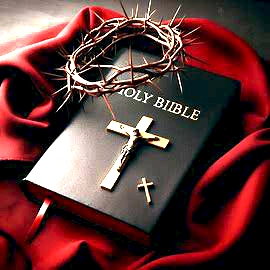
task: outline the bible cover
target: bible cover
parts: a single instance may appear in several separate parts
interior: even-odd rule
[[[113,118],[101,98],[88,98],[69,124],[47,150],[27,176],[22,182],[22,186],[29,198],[42,201],[49,196],[58,208],[65,209],[83,218],[137,242],[148,245],[158,239],[168,238],[168,233],[173,231],[172,227],[177,221],[181,224],[185,224],[185,218],[186,202],[195,183],[203,173],[231,144],[234,139],[233,134],[229,134],[226,127],[234,124],[236,104],[239,97],[239,82],[191,67],[185,67],[181,80],[184,93],[180,91],[177,77],[169,74],[157,80],[158,90],[150,84],[140,86],[136,89],[130,87],[108,97],[118,122],[135,128],[142,116],[152,117],[153,122],[146,132],[160,136],[169,140],[168,146],[164,150],[147,143],[140,146],[133,157],[128,160],[115,186],[111,191],[101,188],[100,184],[109,172],[120,153],[122,148],[128,142],[128,137],[105,129]],[[147,204],[145,188],[138,190],[137,186],[143,177],[154,185],[148,187],[152,204]],[[124,51],[114,64],[121,66],[127,61],[127,51]],[[140,54],[133,52],[133,60]]]

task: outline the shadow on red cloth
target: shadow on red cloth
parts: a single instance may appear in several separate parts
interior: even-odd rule
[[[32,265],[31,266],[31,261],[27,256],[22,248],[18,246],[18,245],[15,239],[13,238],[8,234],[3,231],[0,230],[0,249],[1,253],[0,260],[0,269],[31,269]]]

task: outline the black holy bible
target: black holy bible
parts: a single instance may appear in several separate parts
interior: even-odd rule
[[[146,245],[158,239],[167,238],[174,222],[185,224],[185,210],[190,192],[203,172],[231,145],[233,140],[232,127],[236,117],[236,106],[239,96],[239,82],[191,67],[186,67],[181,75],[182,93],[177,76],[168,74],[155,81],[156,86],[149,84],[140,86],[136,88],[130,87],[108,97],[116,117],[114,121],[102,98],[87,98],[82,107],[74,116],[71,122],[56,139],[22,182],[22,186],[28,196],[41,201],[48,197],[55,203],[56,207],[63,208],[93,223],[101,226],[135,241]],[[116,60],[115,65],[121,66],[127,62],[127,50]],[[133,60],[140,54],[133,52]]]

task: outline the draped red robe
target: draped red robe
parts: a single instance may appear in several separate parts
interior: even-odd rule
[[[189,30],[202,26],[196,34],[205,43],[189,47],[189,53],[207,63],[190,60],[189,64],[200,68],[236,79],[241,82],[241,99],[239,106],[241,113],[241,123],[244,134],[241,141],[211,166],[196,185],[189,202],[186,221],[189,231],[188,241],[176,241],[176,247],[166,252],[151,251],[144,254],[139,254],[124,244],[119,245],[107,235],[87,226],[80,225],[57,214],[51,214],[44,227],[31,244],[25,242],[25,238],[38,210],[38,206],[27,200],[17,185],[17,180],[22,177],[19,171],[20,164],[32,164],[43,153],[51,120],[53,118],[54,102],[50,95],[55,89],[43,72],[54,63],[57,48],[68,45],[77,33],[84,29],[92,29],[101,21],[93,14],[93,10],[105,19],[120,15],[106,8],[93,7],[82,9],[70,22],[57,25],[46,30],[0,45],[0,75],[1,79],[0,100],[0,164],[1,168],[0,197],[0,269],[25,269],[31,265],[34,269],[89,269],[166,269],[205,264],[209,267],[225,265],[236,256],[239,265],[252,263],[259,264],[258,258],[263,259],[260,241],[266,242],[267,234],[266,207],[267,183],[270,173],[270,143],[269,114],[270,98],[267,74],[269,67],[244,41],[228,30],[206,19],[184,19],[183,28]],[[204,215],[203,221],[199,218],[202,211],[212,214]],[[35,90],[41,95],[42,99],[35,98]],[[255,239],[262,236],[261,240]]]

